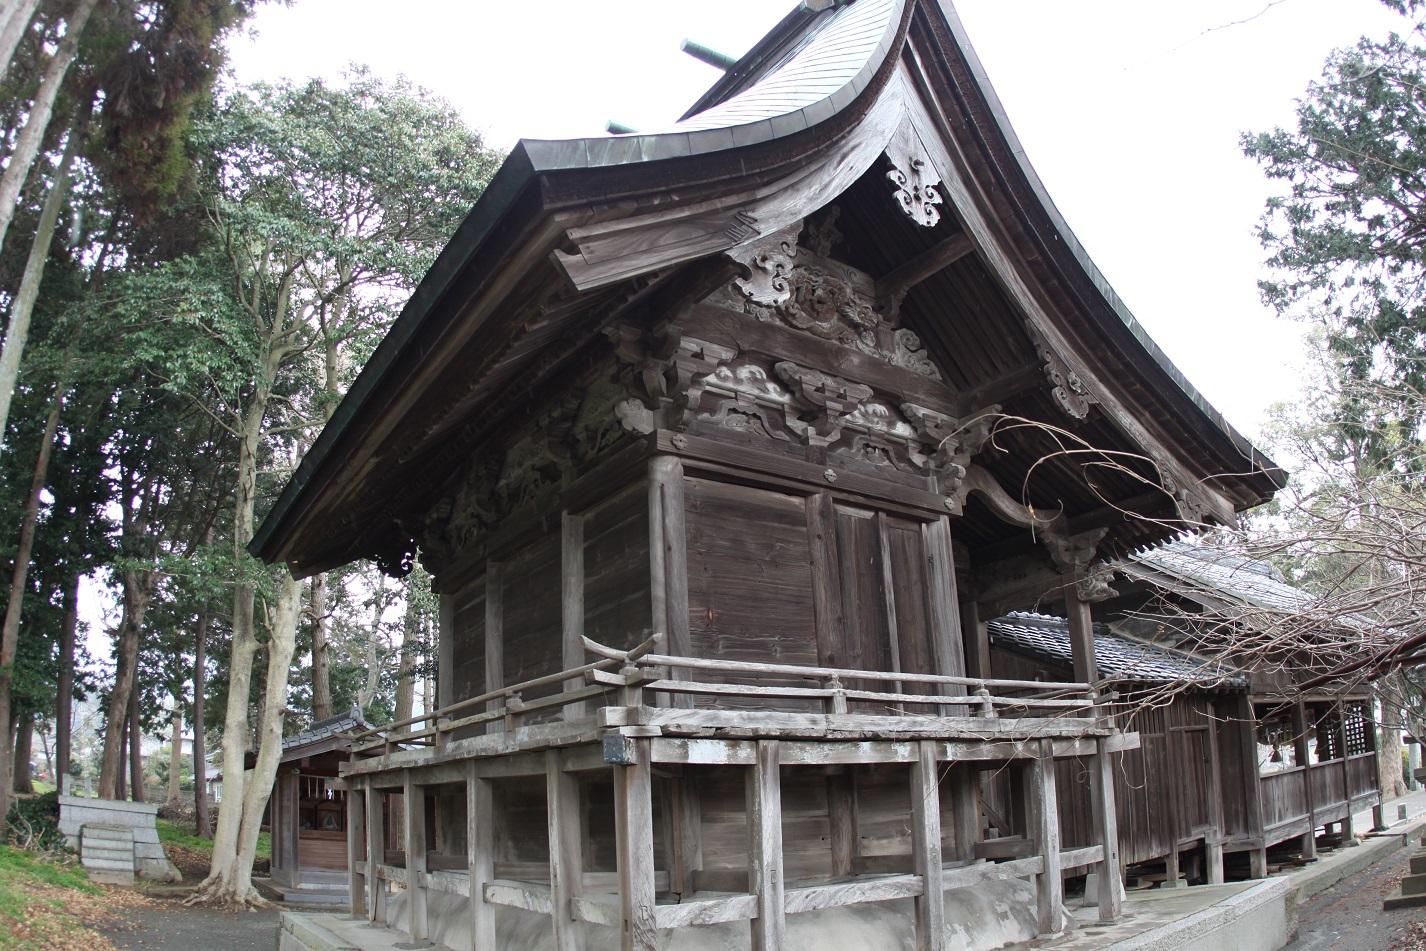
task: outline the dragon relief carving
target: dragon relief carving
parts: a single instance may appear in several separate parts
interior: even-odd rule
[[[893,326],[894,310],[879,309],[873,278],[827,256],[842,238],[835,226],[840,210],[832,205],[802,226],[801,237],[793,241],[794,229],[788,229],[729,252],[748,271],[719,293],[723,302],[766,323],[774,323],[833,342],[937,381],[942,377],[918,335],[911,329]]]

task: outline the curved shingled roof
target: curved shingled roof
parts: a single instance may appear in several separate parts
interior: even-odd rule
[[[1236,451],[1280,487],[1286,476],[1225,421],[1151,340],[1089,258],[1049,198],[1019,144],[949,0],[809,0],[787,17],[700,100],[692,112],[665,132],[562,140],[520,140],[434,265],[290,480],[250,546],[259,557],[282,558],[278,533],[350,427],[381,387],[401,385],[392,369],[411,353],[427,352],[415,339],[440,334],[451,318],[449,312],[439,315],[436,328],[423,326],[432,311],[450,305],[458,279],[466,278],[478,259],[497,260],[509,251],[496,232],[509,228],[517,205],[529,199],[530,186],[545,174],[620,168],[649,163],[650,180],[657,162],[783,142],[813,128],[838,129],[854,105],[869,103],[865,92],[890,71],[892,53],[900,51],[913,10],[918,4],[934,19],[938,14],[974,77],[999,135],[1006,143],[1054,232],[1040,237],[1069,250],[1108,307],[1177,390],[1226,438]]]

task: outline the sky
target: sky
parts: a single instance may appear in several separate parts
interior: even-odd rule
[[[1259,434],[1272,404],[1291,400],[1298,393],[1302,326],[1279,318],[1260,303],[1256,286],[1264,257],[1254,233],[1271,186],[1239,147],[1240,134],[1292,123],[1295,104],[1331,49],[1405,25],[1375,0],[1202,0],[1193,4],[1115,0],[959,0],[955,6],[1035,168],[1066,220],[1128,306],[1191,381],[1244,433]],[[355,62],[383,76],[403,75],[452,102],[491,144],[507,148],[520,138],[559,138],[599,134],[610,118],[649,131],[669,124],[719,76],[716,70],[678,51],[685,36],[733,55],[741,54],[792,8],[792,0],[546,0],[538,5],[477,0],[296,0],[289,6],[263,5],[246,33],[230,44],[230,64],[239,83],[339,76]]]

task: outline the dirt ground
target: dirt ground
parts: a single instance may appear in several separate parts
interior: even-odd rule
[[[120,910],[113,921],[98,929],[119,949],[144,949],[148,951],[197,951],[203,949],[230,951],[272,951],[276,944],[278,911],[272,908],[250,912],[229,913],[210,909],[184,907],[181,895],[166,896],[150,894],[144,903]]]
[[[1384,911],[1381,902],[1385,896],[1395,891],[1402,875],[1406,873],[1410,848],[1401,848],[1384,860],[1346,879],[1314,898],[1299,911],[1298,936],[1285,951],[1426,951],[1426,907]]]

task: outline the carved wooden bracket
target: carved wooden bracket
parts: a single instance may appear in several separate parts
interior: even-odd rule
[[[797,250],[797,238],[803,223],[799,221],[792,226],[731,249],[726,254],[745,268],[747,273],[733,282],[745,299],[753,303],[774,306],[784,304],[792,297],[791,277]]]
[[[1069,417],[1081,421],[1087,417],[1091,406],[1097,401],[1088,391],[1080,377],[1049,345],[1045,338],[1033,325],[1026,323],[1026,330],[1034,345],[1046,378],[1051,387],[1051,393],[1058,407]]]

